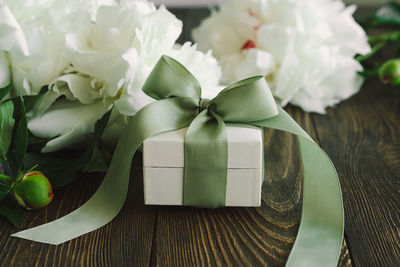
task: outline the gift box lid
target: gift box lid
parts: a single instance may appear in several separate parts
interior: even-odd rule
[[[228,152],[228,168],[233,169],[238,168],[242,169],[247,168],[257,169],[262,168],[262,163],[263,143],[262,132],[259,128],[253,127],[249,127],[227,126]],[[187,128],[181,129],[160,134],[147,139],[145,141],[143,145],[143,167],[160,167],[184,168],[184,139]]]

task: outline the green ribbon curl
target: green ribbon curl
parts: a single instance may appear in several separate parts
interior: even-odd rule
[[[329,157],[285,111],[277,106],[263,76],[253,77],[234,84],[226,88],[211,100],[201,98],[201,88],[195,77],[180,63],[169,57],[163,56],[156,65],[143,87],[143,91],[158,101],[149,104],[132,117],[117,146],[109,168],[103,181],[96,193],[82,206],[73,212],[52,222],[13,234],[12,236],[50,244],[60,244],[104,226],[116,216],[124,204],[128,188],[131,161],[136,151],[145,139],[161,133],[187,127],[184,149],[185,157],[184,184],[184,205],[203,207],[219,207],[225,205],[227,158],[227,143],[225,123],[238,123],[281,130],[297,135],[302,159],[304,182],[302,216],[297,237],[286,266],[336,266],[340,255],[344,226],[344,217],[341,191],[337,173]]]

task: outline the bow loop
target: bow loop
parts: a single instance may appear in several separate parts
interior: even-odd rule
[[[226,88],[217,95],[212,101],[215,106],[215,112],[219,114],[225,122],[237,122],[241,123],[252,122],[270,118],[278,115],[278,110],[274,99],[268,85],[263,76],[256,76],[238,82]]]
[[[168,56],[162,56],[155,66],[145,83],[142,90],[151,97],[157,100],[175,97],[179,97],[200,98],[201,94],[201,88],[199,83],[195,77],[180,63]]]
[[[199,83],[195,77],[180,63],[172,58],[167,56],[162,56],[149,76],[143,88],[144,92],[157,100],[176,97],[181,97],[198,99],[199,103],[199,113],[204,110],[210,108],[222,118],[226,122],[233,122],[242,123],[258,121],[278,115],[277,106],[270,90],[263,76],[258,76],[246,79],[227,87],[223,90],[212,100],[206,99],[201,99],[201,88]]]

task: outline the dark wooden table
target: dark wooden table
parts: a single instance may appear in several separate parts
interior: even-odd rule
[[[116,218],[105,227],[79,238],[58,246],[41,244],[9,237],[13,232],[51,221],[72,211],[80,206],[94,193],[102,178],[101,174],[83,175],[70,186],[55,191],[55,200],[50,207],[27,215],[20,229],[15,229],[4,219],[0,219],[0,266],[7,266],[209,266],[283,266],[294,242],[300,220],[302,197],[302,178],[297,145],[293,137],[276,131],[265,130],[265,149],[266,169],[261,208],[225,208],[213,210],[182,207],[167,207],[143,206],[142,156],[139,152],[133,160],[131,181],[128,198],[122,210]],[[368,81],[358,95],[328,111],[327,115],[306,114],[298,108],[289,105],[286,109],[313,138],[321,145],[336,165],[342,186],[346,219],[345,237],[339,266],[400,266],[400,90],[384,86],[375,81]],[[181,41],[190,39],[189,31],[207,12],[199,11],[175,10],[176,15],[186,22]]]

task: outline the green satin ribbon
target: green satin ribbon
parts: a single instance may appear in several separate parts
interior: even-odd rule
[[[195,103],[189,110],[193,110],[195,118],[188,122],[189,127],[186,133],[184,144],[184,168],[183,205],[190,206],[213,208],[225,206],[227,174],[227,138],[225,122],[247,123],[269,118],[277,115],[278,111],[273,97],[262,76],[249,78],[224,89],[212,100],[201,98],[201,88],[196,78],[178,62],[165,56],[156,66],[143,87],[145,93],[157,100],[168,99],[184,99],[188,98]]]
[[[227,156],[225,122],[233,122],[281,130],[297,135],[302,159],[304,179],[302,216],[297,238],[287,261],[287,266],[336,266],[340,255],[344,225],[343,206],[339,181],[335,168],[327,155],[285,111],[276,105],[265,81],[262,77],[255,77],[244,80],[226,88],[213,100],[201,99],[201,88],[192,74],[179,63],[171,58],[163,56],[150,75],[143,89],[150,96],[158,100],[140,110],[130,121],[116,148],[111,164],[101,185],[91,199],[75,211],[55,221],[30,229],[13,234],[12,236],[50,244],[59,244],[100,228],[112,220],[123,206],[127,194],[131,161],[136,151],[145,139],[160,133],[188,127],[185,141],[184,204],[189,205],[207,207],[225,206],[226,171],[226,160]]]

